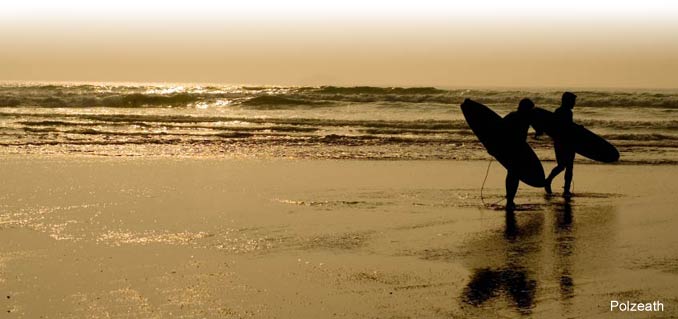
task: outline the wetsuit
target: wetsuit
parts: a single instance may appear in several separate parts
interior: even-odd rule
[[[554,146],[557,164],[557,165],[551,172],[547,178],[547,184],[550,184],[553,179],[565,169],[565,177],[564,192],[569,194],[573,173],[573,166],[575,154],[572,144],[571,137],[565,133],[554,139]],[[571,109],[564,106],[562,106],[554,111],[556,122],[559,126],[558,130],[561,132],[568,132],[569,127],[573,124],[573,113]]]
[[[530,111],[521,112],[517,111],[514,111],[505,116],[503,120],[507,134],[510,134],[509,138],[522,142],[526,141],[529,127],[531,123],[531,115]],[[519,176],[514,172],[508,169],[505,183],[506,191],[507,205],[512,205],[519,185]]]

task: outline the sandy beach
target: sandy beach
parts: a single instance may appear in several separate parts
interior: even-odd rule
[[[678,167],[665,165],[576,165],[574,197],[569,203],[559,197],[545,198],[541,190],[521,185],[516,201],[520,210],[508,215],[500,209],[482,206],[479,190],[488,162],[466,161],[242,160],[233,159],[157,158],[134,159],[75,156],[3,156],[0,170],[0,279],[3,318],[374,318],[524,317],[547,318],[669,317],[678,315],[678,248],[676,205]],[[610,312],[610,300],[643,302],[662,301],[665,312],[652,314]],[[504,171],[497,163],[492,164],[482,198],[489,204],[502,200]]]
[[[659,0],[633,1],[273,1],[141,1],[21,0],[0,4],[0,319],[244,319],[603,318],[678,318],[678,58],[678,2]]]

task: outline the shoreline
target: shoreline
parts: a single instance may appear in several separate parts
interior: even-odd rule
[[[501,166],[501,164],[487,154],[487,158],[483,159],[474,158],[470,159],[428,158],[417,159],[407,158],[353,158],[317,157],[274,156],[262,155],[219,155],[215,154],[201,155],[196,154],[188,155],[156,154],[140,154],[136,155],[128,154],[113,155],[107,154],[87,154],[87,152],[73,153],[68,154],[64,153],[41,153],[0,153],[0,159],[32,158],[39,159],[68,159],[83,160],[87,159],[156,160],[173,159],[171,160],[226,161],[332,161],[361,162],[473,162],[478,162],[487,163],[491,161],[493,165]],[[671,161],[667,160],[660,160],[653,162],[644,160],[638,161],[626,161],[622,159],[614,163],[603,163],[584,158],[579,155],[575,158],[576,166],[580,165],[597,166],[674,166],[678,165],[678,160]],[[556,163],[555,158],[540,159],[542,163]],[[548,167],[544,167],[545,171]]]

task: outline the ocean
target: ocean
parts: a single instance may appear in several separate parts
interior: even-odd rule
[[[553,110],[559,105],[563,89],[486,90],[482,89],[445,89],[429,87],[281,87],[269,86],[136,84],[78,83],[2,83],[0,87],[0,154],[73,154],[103,156],[165,156],[265,158],[410,160],[485,160],[490,158],[464,121],[459,105],[467,97],[489,106],[502,116],[515,109],[520,98],[531,98],[538,107]],[[678,90],[570,90],[578,95],[574,120],[607,139],[621,151],[621,164],[677,164],[678,157]],[[552,144],[548,137],[534,139],[531,135],[528,141],[542,160],[553,160]]]

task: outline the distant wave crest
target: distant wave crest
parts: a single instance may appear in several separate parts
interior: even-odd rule
[[[265,95],[259,96],[241,102],[242,105],[255,107],[262,108],[266,107],[271,108],[275,108],[283,106],[317,106],[328,105],[329,102],[318,100],[309,100],[298,98],[293,98],[277,95]]]
[[[91,107],[124,107],[131,108],[153,106],[187,106],[202,99],[199,95],[185,94],[182,93],[166,95],[134,93],[134,94],[104,96],[104,97],[84,95],[44,97],[40,96],[21,96],[17,97],[7,96],[0,96],[0,107],[32,106],[45,107],[57,107],[61,108],[72,107],[76,108]]]
[[[310,87],[224,87],[211,86],[196,88],[173,89],[159,86],[36,85],[0,85],[0,107],[20,107],[24,106],[39,107],[79,108],[88,107],[138,108],[147,107],[192,107],[197,104],[238,106],[244,108],[269,109],[304,108],[343,106],[348,103],[363,104],[383,104],[395,107],[424,105],[444,108],[459,104],[466,98],[472,98],[489,105],[516,105],[521,98],[529,97],[539,106],[555,107],[560,104],[561,91],[456,89],[448,90],[431,87],[382,87],[362,86],[346,87],[332,86]],[[663,91],[659,92],[643,91],[634,92],[600,91],[577,91],[579,107],[647,107],[673,109],[678,109],[678,92]],[[229,103],[219,103],[226,99]]]

